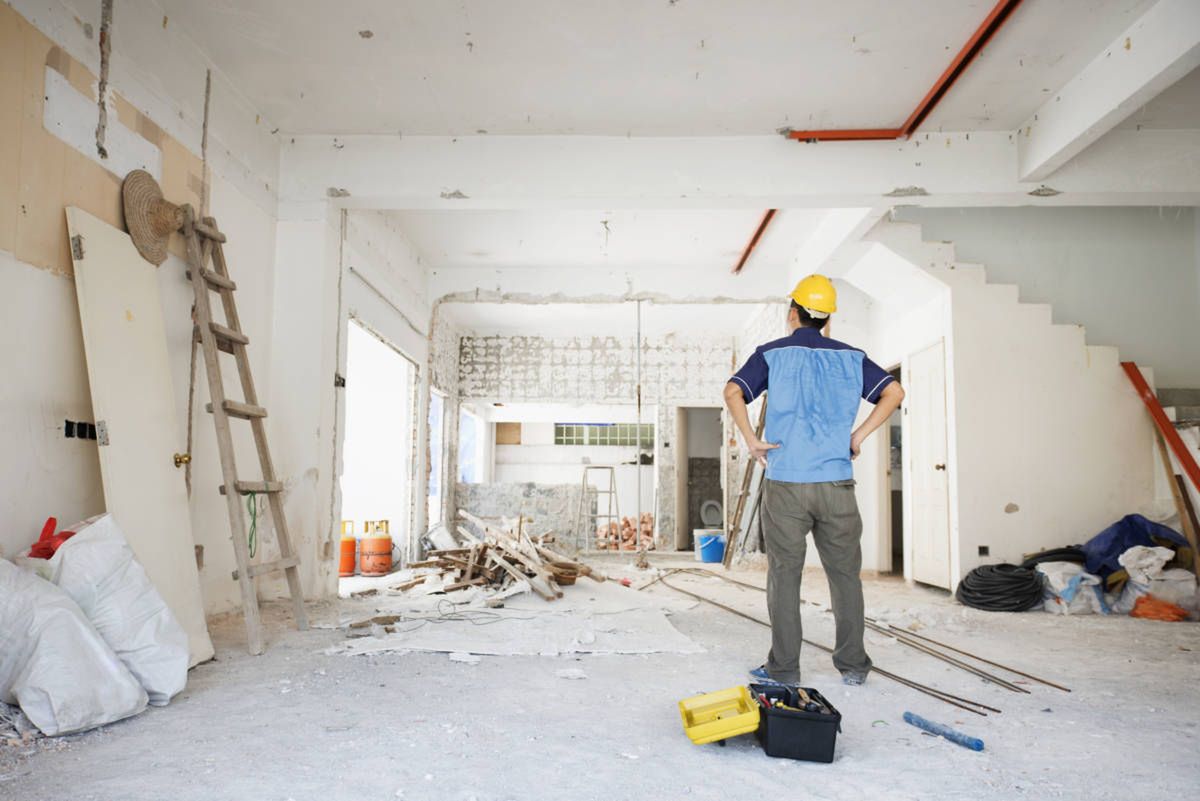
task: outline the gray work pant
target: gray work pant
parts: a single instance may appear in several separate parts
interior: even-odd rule
[[[864,648],[864,602],[860,573],[862,561],[861,545],[862,523],[857,504],[853,480],[817,483],[790,483],[765,480],[761,507],[761,524],[768,561],[767,603],[772,627],[772,644],[766,667],[770,676],[779,681],[794,683],[800,680],[799,660],[802,637],[800,602],[801,579],[806,555],[806,536],[811,530],[829,585],[836,630],[836,642],[832,661],[839,671],[868,672],[872,664]]]

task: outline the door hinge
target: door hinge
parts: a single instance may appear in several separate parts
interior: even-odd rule
[[[98,420],[95,425],[96,429],[96,438],[99,446],[108,446],[110,443],[106,421]]]
[[[82,260],[84,257],[83,240],[81,235],[75,235],[70,238],[72,257],[75,260]]]

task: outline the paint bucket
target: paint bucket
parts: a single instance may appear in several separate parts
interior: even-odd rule
[[[699,562],[703,561],[701,549],[702,538],[715,535],[721,535],[724,533],[722,528],[700,528],[692,530],[692,538],[695,561]]]
[[[342,536],[340,544],[339,577],[346,577],[355,575],[355,568],[357,560],[357,547],[358,541],[352,536]]]
[[[360,573],[365,576],[376,576],[385,575],[391,571],[393,543],[389,535],[363,537],[360,541]]]
[[[722,534],[702,534],[698,540],[698,545],[702,562],[709,563],[722,562],[725,549],[725,536]]]

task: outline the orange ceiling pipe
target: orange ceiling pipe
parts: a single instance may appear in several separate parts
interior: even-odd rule
[[[807,142],[826,141],[843,141],[892,140],[910,137],[933,110],[992,37],[1020,4],[1023,0],[1000,0],[972,35],[900,128],[823,130],[790,130],[786,132],[788,138]]]
[[[777,212],[777,209],[768,209],[765,213],[756,231],[744,250],[744,251],[736,266],[732,270],[733,274],[739,274],[744,266],[747,262],[762,236],[767,227]]]

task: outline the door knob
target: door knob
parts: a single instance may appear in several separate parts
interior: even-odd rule
[[[935,470],[940,470],[944,471],[946,469],[946,465],[943,463],[939,464],[935,464],[934,467]]]
[[[187,453],[182,454],[178,453],[174,453],[173,459],[175,467],[178,468],[186,464],[189,464],[191,460],[191,455]]]

